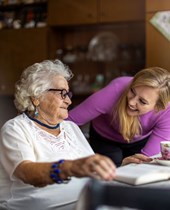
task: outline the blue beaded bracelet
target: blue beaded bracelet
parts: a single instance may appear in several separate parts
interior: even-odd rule
[[[71,179],[69,176],[68,178],[63,180],[63,179],[60,178],[61,168],[60,170],[60,165],[64,163],[64,162],[63,158],[62,160],[59,160],[59,161],[52,164],[51,166],[50,177],[55,183],[59,184],[64,183],[68,183]]]

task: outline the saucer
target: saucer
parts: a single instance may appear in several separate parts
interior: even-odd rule
[[[170,166],[170,160],[165,160],[160,158],[156,158],[155,160],[158,164],[166,166]]]

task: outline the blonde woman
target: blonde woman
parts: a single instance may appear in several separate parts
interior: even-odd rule
[[[146,157],[152,156],[160,152],[160,141],[165,140],[170,140],[170,72],[164,69],[156,67],[140,70],[134,77],[126,76],[120,77],[113,80],[104,88],[92,95],[82,103],[69,112],[69,117],[68,119],[73,121],[80,126],[91,121],[90,136],[90,143],[94,151],[94,152],[106,155],[112,159],[116,164],[117,166],[121,165],[123,159],[129,156],[132,156],[132,162],[140,162],[150,160]]]

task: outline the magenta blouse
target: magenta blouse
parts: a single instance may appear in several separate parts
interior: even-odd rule
[[[83,102],[70,111],[68,119],[74,122],[80,126],[85,124],[91,121],[95,130],[102,136],[115,142],[127,143],[119,132],[118,127],[119,127],[118,122],[115,121],[111,124],[112,113],[113,107],[117,102],[118,99],[122,93],[127,87],[130,83],[133,77],[122,76],[124,77],[119,77],[110,82],[107,86],[97,92],[93,94],[89,97]],[[140,116],[140,120],[142,129],[142,134],[138,136],[135,136],[131,143],[139,141],[149,136],[148,141],[145,146],[141,151],[144,155],[150,156],[154,155],[160,152],[160,142],[164,140],[170,140],[170,102],[168,108],[159,112],[152,111]]]

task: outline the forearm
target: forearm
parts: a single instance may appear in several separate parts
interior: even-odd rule
[[[33,185],[38,187],[42,187],[47,185],[50,184],[54,184],[55,182],[50,176],[52,172],[52,165],[55,163],[36,163],[29,161],[24,161],[17,167],[14,173],[14,175],[20,179],[25,183]],[[69,166],[70,168],[71,166],[71,161],[65,161],[65,162],[61,168],[61,172],[59,175],[59,177],[63,180],[67,179],[71,174]]]
[[[41,187],[45,186],[49,184],[58,183],[62,183],[63,181],[67,181],[69,177],[73,176],[76,177],[88,177],[99,178],[105,180],[112,180],[115,176],[115,166],[109,158],[97,154],[95,155],[91,155],[91,156],[75,160],[64,160],[60,165],[60,162],[44,163],[36,163],[29,161],[25,161],[20,164],[16,169],[14,173],[14,175],[20,179],[25,183],[33,185],[37,187]],[[53,177],[52,175],[54,175],[54,179]],[[59,173],[58,171],[59,168]]]
[[[51,172],[52,174],[54,169],[52,167],[53,164],[57,164],[59,162],[41,163],[37,163],[29,161],[24,161],[17,167],[14,173],[15,176],[20,179],[25,183],[30,184],[37,187],[41,187],[45,186],[49,184],[54,184],[55,182],[56,181],[51,178]],[[83,171],[81,175],[81,171],[77,170],[79,169],[79,164],[81,164],[81,159],[73,161],[74,160],[65,160],[63,164],[60,164],[58,170],[59,168],[60,172],[58,175],[58,177],[62,180],[67,180],[68,177],[75,176],[79,177],[84,176],[86,175]]]
[[[157,154],[160,153],[160,142],[164,140],[164,139],[159,136],[154,135],[150,135],[150,137],[149,137],[147,142],[144,147],[141,151],[141,153],[147,156],[152,156]]]

